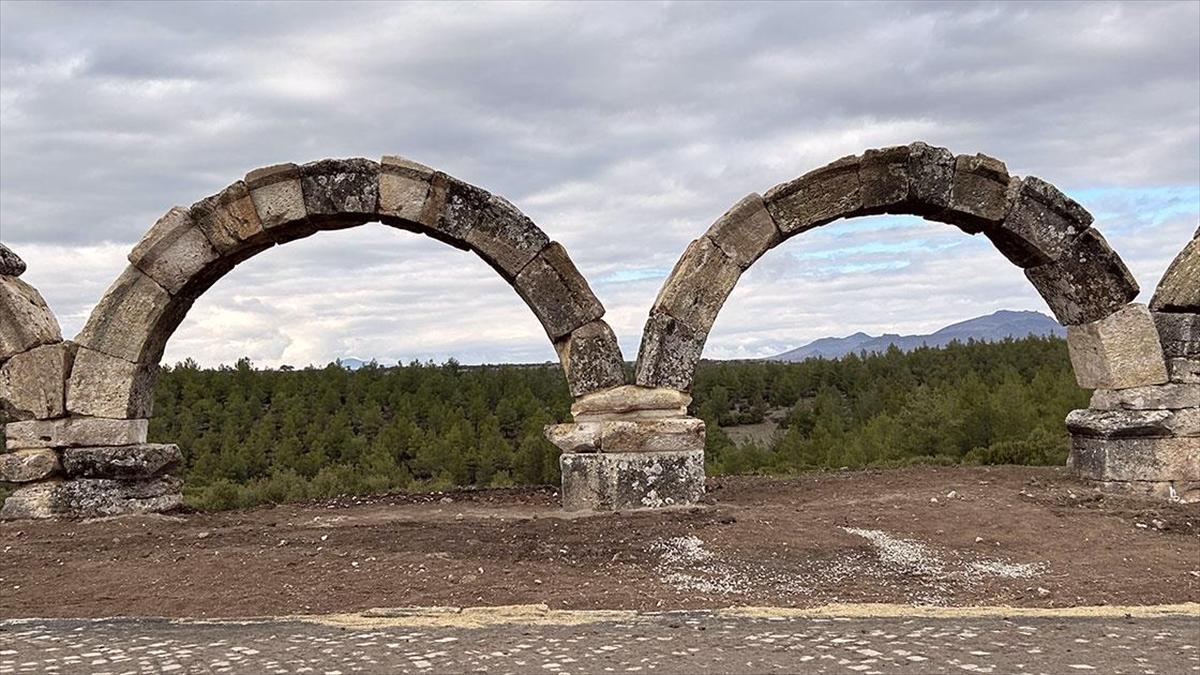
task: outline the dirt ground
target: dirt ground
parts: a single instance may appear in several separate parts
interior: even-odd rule
[[[21,522],[0,524],[0,617],[251,616],[346,612],[378,607],[540,604],[569,609],[679,609],[759,605],[806,607],[843,602],[1052,607],[1111,604],[1141,605],[1200,601],[1200,505],[1176,505],[1102,496],[1072,480],[1062,469],[1004,468],[931,468],[814,474],[791,478],[742,477],[711,479],[705,506],[675,510],[571,517],[558,511],[554,491],[514,489],[358,498],[221,513],[126,517],[90,522]]]

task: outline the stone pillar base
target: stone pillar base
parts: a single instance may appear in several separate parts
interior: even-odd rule
[[[561,456],[563,509],[567,511],[608,511],[648,509],[695,504],[702,498],[705,489],[704,450],[660,452],[576,453],[566,453]]]
[[[1072,432],[1072,445],[1067,464],[1080,478],[1104,491],[1173,501],[1200,502],[1200,436],[1196,436],[1200,422],[1200,409],[1101,410],[1089,409],[1073,411],[1066,421]]]

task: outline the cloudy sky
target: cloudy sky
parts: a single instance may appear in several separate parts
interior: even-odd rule
[[[141,234],[170,206],[191,204],[263,164],[400,153],[508,197],[566,247],[603,302],[628,359],[634,357],[644,319],[658,287],[685,245],[735,202],[845,154],[920,139],[963,153],[983,152],[1004,159],[1013,173],[1044,177],[1083,203],[1141,282],[1144,300],[1200,220],[1200,3],[880,4],[489,3],[485,4],[0,3],[0,238],[30,263],[26,279],[43,291],[69,337],[77,332]],[[241,266],[200,299],[168,347],[167,358],[226,364],[245,354],[261,365],[322,363],[347,355],[391,361],[455,356],[464,362],[543,361],[554,357],[538,323],[508,286],[479,259],[428,239],[373,224],[276,247]],[[825,335],[923,331],[999,309],[1047,309],[1020,273],[980,238],[913,218],[881,217],[830,224],[773,250],[744,276],[716,323],[704,355],[712,359],[770,355]]]

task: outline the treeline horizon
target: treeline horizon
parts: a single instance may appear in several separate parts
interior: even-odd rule
[[[491,487],[559,484],[558,450],[542,437],[544,425],[570,420],[571,397],[558,363],[463,366],[453,359],[384,366],[370,363],[351,371],[335,362],[323,367],[257,369],[245,357],[232,366],[202,368],[190,359],[162,369],[157,385],[149,441],[178,444],[184,455],[185,503],[199,509],[214,510],[369,493],[441,490],[464,486]],[[803,471],[936,464],[1063,464],[1070,444],[1064,420],[1070,410],[1087,406],[1089,393],[1077,387],[1062,338],[1032,336],[992,343],[971,341],[940,348],[926,347],[789,363],[770,361],[702,361],[698,369],[689,412],[707,423],[706,464],[709,475],[748,473],[783,474]],[[735,443],[724,429],[769,420],[780,422],[774,438]]]
[[[453,360],[348,369],[338,366],[257,370],[246,358],[233,365],[202,369],[191,360],[164,368],[158,380],[151,441],[177,443],[184,452],[186,503],[206,510],[388,491],[559,484],[558,450],[541,435],[544,425],[570,420],[571,398],[558,364],[464,366]],[[706,462],[710,473],[788,473],[809,470],[962,463],[1062,464],[1069,444],[1064,419],[1070,409],[1087,406],[1087,393],[1075,386],[1064,339],[1032,336],[995,343],[969,342],[949,346],[788,363],[765,361],[701,362],[689,412],[706,420],[709,429]],[[735,444],[722,427],[760,423],[770,414],[783,419],[775,442]]]

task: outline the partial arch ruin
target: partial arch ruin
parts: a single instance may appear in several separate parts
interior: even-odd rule
[[[912,215],[950,224],[970,234],[984,234],[1004,257],[1021,269],[1061,324],[1067,327],[1072,364],[1080,387],[1097,390],[1089,410],[1073,411],[1067,422],[1073,437],[1070,463],[1082,476],[1108,486],[1179,498],[1200,499],[1200,388],[1196,361],[1200,354],[1200,246],[1194,238],[1168,270],[1150,307],[1132,302],[1140,290],[1130,271],[1092,223],[1094,218],[1081,206],[1042,178],[1011,176],[1003,162],[984,155],[955,155],[946,149],[917,142],[842,158],[768,190],[764,197],[754,192],[737,203],[687,248],[662,286],[645,325],[635,371],[636,385],[689,392],[710,328],[742,273],[768,250],[797,235],[836,220],[884,213]]]
[[[54,315],[34,289],[16,278],[23,269],[7,269],[1,306],[5,310],[0,393],[9,422],[4,429],[9,453],[3,457],[2,476],[27,484],[6,502],[6,516],[99,515],[130,510],[161,510],[179,503],[179,482],[167,474],[181,460],[178,448],[145,443],[156,378],[165,346],[197,298],[235,266],[268,249],[325,230],[343,229],[373,221],[425,235],[478,255],[512,286],[538,319],[556,350],[573,397],[624,384],[624,366],[615,335],[603,319],[604,309],[564,249],[507,200],[448,175],[400,157],[386,156],[380,162],[364,159],[323,160],[302,165],[282,164],[251,171],[241,180],[187,208],[173,207],[151,227],[128,256],[129,263],[93,310],[84,328],[73,341],[63,341]]]
[[[838,219],[885,213],[917,215],[986,236],[1009,261],[1021,268],[1067,331],[1071,359],[1080,387],[1096,390],[1088,409],[1073,411],[1065,422],[1073,439],[1069,463],[1079,475],[1101,486],[1179,499],[1200,500],[1200,230],[1166,272],[1149,307],[1133,303],[1139,286],[1081,206],[1041,178],[1011,176],[1001,161],[982,155],[959,155],[919,142],[843,158],[736,204],[688,247],[663,285],[647,320],[635,368],[635,383],[626,385],[622,357],[601,305],[564,250],[505,199],[403,158],[333,160],[265,167],[187,209],[173,208],[155,224],[129,255],[130,265],[112,285],[75,341],[63,341],[56,319],[36,290],[18,279],[25,264],[0,245],[0,412],[15,420],[4,427],[8,452],[0,455],[0,479],[25,484],[6,501],[1,517],[91,516],[168,509],[179,503],[179,481],[168,474],[179,461],[178,447],[145,443],[154,379],[165,343],[198,296],[239,263],[268,248],[315,233],[374,221],[427,235],[480,256],[514,287],[541,322],[558,353],[574,400],[571,423],[548,426],[545,434],[561,451],[564,508],[608,510],[694,504],[704,494],[704,423],[688,415],[690,389],[708,332],[741,274],[766,252],[789,238]]]

